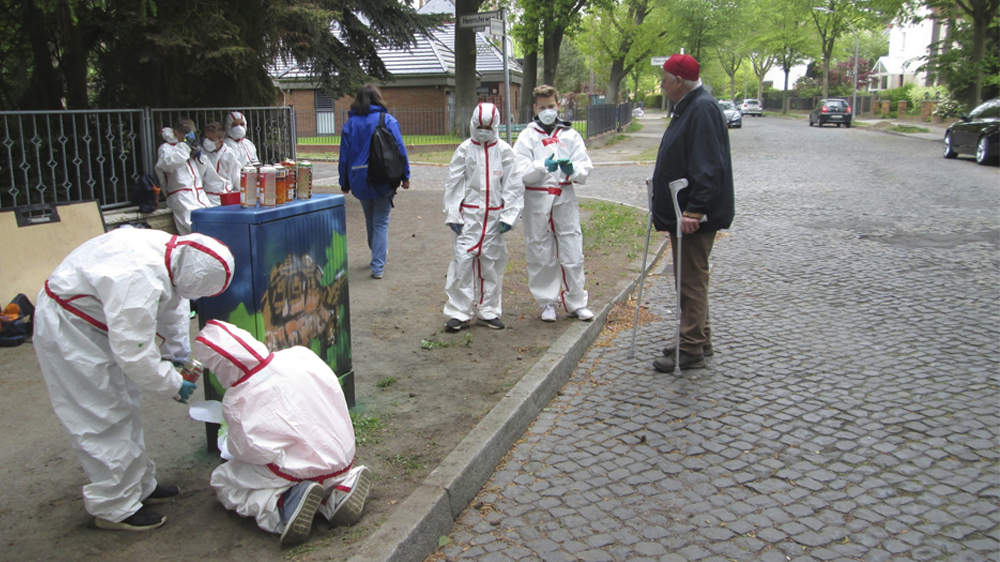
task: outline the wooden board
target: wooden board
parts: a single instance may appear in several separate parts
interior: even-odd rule
[[[13,211],[0,212],[0,309],[19,293],[24,293],[32,303],[36,302],[37,296],[47,278],[59,263],[73,250],[84,242],[105,232],[103,217],[96,200],[56,206],[60,221],[18,227],[17,213]]]

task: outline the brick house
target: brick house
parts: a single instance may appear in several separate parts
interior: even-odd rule
[[[419,9],[419,13],[449,13],[453,18],[431,36],[418,36],[416,44],[409,49],[380,48],[378,55],[394,78],[393,82],[379,84],[391,112],[399,118],[402,113],[407,119],[400,119],[406,134],[437,135],[446,134],[454,102],[455,74],[454,40],[455,32],[453,0],[431,0]],[[280,91],[278,105],[295,107],[298,137],[338,135],[354,96],[335,98],[320,91],[307,70],[293,63],[275,62],[268,71]],[[477,33],[477,74],[480,80],[479,93],[480,100],[494,102],[503,108],[503,53],[486,33]],[[522,68],[509,53],[511,107],[516,108],[519,102]]]

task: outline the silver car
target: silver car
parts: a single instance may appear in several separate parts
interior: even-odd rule
[[[740,109],[743,115],[763,116],[763,112],[762,105],[758,99],[747,99],[742,102]]]
[[[738,108],[729,100],[719,100],[719,105],[724,115],[726,122],[728,128],[742,128],[742,114]]]

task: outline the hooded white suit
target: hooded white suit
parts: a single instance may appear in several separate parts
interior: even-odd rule
[[[256,147],[253,142],[247,138],[245,129],[241,135],[233,131],[233,123],[237,120],[241,120],[246,123],[244,116],[241,112],[231,111],[227,114],[225,121],[225,125],[227,136],[223,142],[235,152],[240,168],[250,165],[260,165],[260,160],[258,156]]]
[[[588,306],[588,296],[585,290],[584,261],[578,204],[573,184],[585,184],[593,167],[582,137],[566,123],[557,120],[551,133],[547,133],[537,121],[530,123],[519,135],[514,147],[525,187],[524,230],[529,289],[541,308],[550,305],[562,306],[569,313]],[[574,166],[573,174],[568,176],[559,169],[550,173],[543,162],[550,156],[556,159],[569,158]]]
[[[473,112],[471,127],[473,137],[463,142],[456,150],[451,161],[444,196],[445,223],[462,225],[462,231],[455,238],[453,259],[449,266],[446,284],[447,303],[444,308],[444,316],[469,321],[475,308],[480,318],[491,319],[502,315],[502,281],[507,259],[507,249],[499,228],[501,222],[514,226],[523,208],[524,192],[519,169],[512,147],[498,137],[500,114],[495,105],[482,102]],[[481,126],[490,127],[489,139],[480,139],[475,136]]]
[[[115,522],[124,520],[139,510],[143,499],[156,488],[155,466],[145,452],[140,406],[143,392],[165,398],[176,396],[183,380],[171,361],[186,362],[189,352],[190,309],[188,299],[219,294],[229,286],[234,266],[232,254],[223,243],[202,234],[177,237],[157,230],[118,229],[90,240],[71,252],[49,277],[39,295],[34,317],[34,346],[56,415],[61,419],[91,483],[83,487],[85,507],[93,516]]]
[[[270,532],[280,532],[279,497],[297,482],[308,480],[320,482],[330,493],[318,511],[329,519],[339,506],[339,501],[350,489],[363,467],[354,467],[355,437],[346,401],[336,374],[309,349],[299,346],[272,353],[248,332],[230,324],[211,319],[195,340],[194,353],[227,390],[223,399],[223,414],[228,427],[228,451],[234,458],[212,471],[211,482],[222,505],[242,515],[255,517],[259,527]]]
[[[176,228],[180,235],[191,234],[191,211],[211,206],[208,198],[205,193],[201,174],[199,170],[200,164],[191,158],[191,148],[182,142],[178,142],[170,127],[161,130],[161,135],[166,142],[159,147],[155,171],[167,197],[167,204],[173,211]]]
[[[234,150],[230,146],[223,142],[220,148],[215,152],[204,151],[202,156],[207,159],[207,169],[201,169],[205,184],[205,190],[212,205],[216,206],[221,205],[220,194],[227,192],[239,192],[240,185],[241,168]]]

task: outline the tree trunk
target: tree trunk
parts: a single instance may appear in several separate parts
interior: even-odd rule
[[[627,75],[624,69],[624,57],[616,58],[612,63],[607,91],[606,90],[605,104],[616,104],[622,79]]]
[[[67,109],[89,109],[89,103],[87,85],[87,50],[84,46],[79,21],[74,21],[68,3],[64,1],[59,8],[60,16],[60,25],[63,30],[64,51],[62,60],[66,85],[66,91]]]
[[[782,109],[782,113],[786,115],[789,111],[789,104],[788,85],[789,79],[790,67],[783,67],[784,73],[783,100]]]
[[[829,68],[830,56],[825,51],[823,54],[823,79],[822,83],[823,97],[825,99],[829,98]]]
[[[456,0],[455,61],[455,98],[454,111],[452,115],[452,131],[463,138],[468,138],[469,134],[468,130],[471,116],[477,102],[477,82],[476,65],[477,61],[475,32],[473,28],[464,28],[456,26],[459,16],[477,13],[483,0]]]
[[[24,109],[47,110],[62,110],[61,95],[63,91],[56,71],[52,64],[53,58],[48,46],[49,31],[46,25],[44,15],[37,6],[35,0],[25,0],[22,5],[24,18],[23,22],[24,28],[27,33],[33,60],[33,70],[29,85],[19,106]]]
[[[525,54],[523,69],[521,102],[522,114],[526,122],[530,121],[533,115],[534,94],[533,91],[537,84],[537,69],[538,55],[537,50]]]
[[[558,67],[560,47],[565,31],[562,27],[555,27],[543,37],[543,62],[544,66],[543,71],[543,83],[549,85],[553,85],[555,81],[556,71]]]
[[[982,103],[983,73],[981,63],[985,55],[986,33],[991,17],[990,14],[972,14],[973,20],[973,32],[972,59],[973,67],[977,69],[975,83],[971,94],[969,107],[970,109]],[[980,4],[977,8],[983,8]]]

